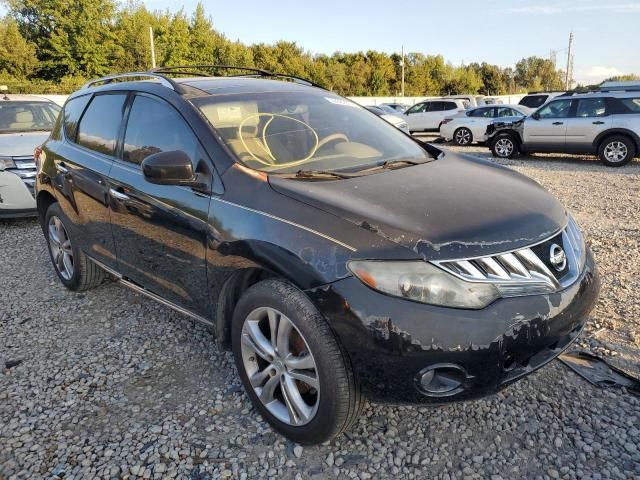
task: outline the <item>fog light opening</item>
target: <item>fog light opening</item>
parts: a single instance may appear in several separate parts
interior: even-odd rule
[[[509,371],[513,369],[514,368],[516,363],[515,361],[515,357],[511,355],[510,355],[506,357],[504,362],[503,367],[505,371]]]
[[[460,392],[464,389],[464,383],[467,378],[466,371],[460,366],[453,364],[442,364],[430,366],[424,369],[417,375],[415,380],[418,388],[422,393],[428,396],[448,396],[456,394]]]

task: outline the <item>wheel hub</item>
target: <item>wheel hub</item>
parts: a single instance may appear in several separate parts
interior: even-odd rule
[[[291,320],[279,311],[269,307],[260,307],[251,312],[245,320],[242,330],[241,343],[242,365],[255,394],[267,410],[279,420],[289,425],[300,426],[309,422],[316,416],[320,395],[320,387],[316,363],[305,339]]]

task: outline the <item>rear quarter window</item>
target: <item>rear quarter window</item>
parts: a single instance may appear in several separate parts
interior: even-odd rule
[[[91,95],[85,95],[83,96],[76,97],[67,101],[64,107],[63,115],[64,121],[64,129],[65,135],[69,140],[74,141],[77,128],[78,122],[85,108],[91,97]]]

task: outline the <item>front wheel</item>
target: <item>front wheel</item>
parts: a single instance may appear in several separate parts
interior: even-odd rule
[[[232,345],[236,365],[247,394],[264,419],[276,430],[292,441],[302,444],[316,444],[332,439],[351,426],[358,416],[362,402],[348,359],[327,323],[304,293],[282,280],[270,279],[259,282],[244,293],[235,309],[232,327]]]
[[[624,136],[614,135],[601,142],[598,152],[600,160],[607,166],[618,167],[625,165],[633,159],[636,153],[635,145],[628,137]]]
[[[517,154],[518,148],[517,143],[511,135],[499,135],[492,141],[490,146],[493,156],[500,158],[511,158]]]

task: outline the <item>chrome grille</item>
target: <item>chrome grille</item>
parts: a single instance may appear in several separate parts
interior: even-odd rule
[[[20,177],[33,197],[35,194],[36,166],[33,156],[16,156],[12,158],[16,166],[15,168],[5,170],[15,174]]]
[[[575,221],[570,217],[567,225],[561,232],[531,246],[516,250],[489,256],[463,259],[434,261],[434,264],[463,280],[470,282],[493,283],[503,297],[548,293],[564,289],[575,282],[583,268],[586,254],[583,237]],[[549,260],[549,245],[555,244],[562,247],[566,255],[567,263],[565,268],[556,272]]]

